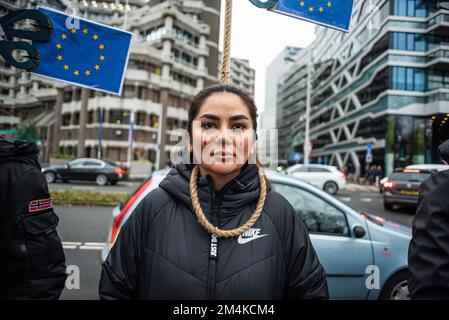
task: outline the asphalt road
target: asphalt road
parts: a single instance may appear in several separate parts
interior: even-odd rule
[[[112,208],[108,207],[68,207],[56,206],[55,211],[60,218],[58,232],[62,240],[66,257],[66,266],[73,265],[79,267],[80,283],[80,290],[69,290],[65,289],[61,295],[61,299],[98,299],[98,287],[101,271],[101,251],[108,235]]]
[[[67,265],[75,265],[79,267],[80,273],[80,290],[64,290],[61,299],[98,299],[98,287],[101,271],[101,260],[100,256],[103,245],[107,238],[111,219],[112,208],[94,207],[69,207],[57,206],[56,211],[60,218],[60,222],[58,231],[63,242],[67,260]],[[414,209],[409,208],[405,208],[398,211],[388,211],[383,208],[382,195],[376,192],[366,193],[347,192],[339,192],[337,198],[355,209],[378,215],[395,222],[410,226],[413,218]],[[116,188],[114,186],[106,188]]]

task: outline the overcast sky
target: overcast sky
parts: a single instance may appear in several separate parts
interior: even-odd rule
[[[250,66],[254,68],[256,72],[256,78],[255,99],[259,110],[262,111],[264,108],[265,92],[265,73],[267,67],[274,58],[287,46],[305,47],[313,41],[314,37],[314,24],[268,11],[264,9],[260,9],[251,4],[248,0],[233,0],[233,6],[231,56],[237,58],[248,59],[250,62]],[[225,4],[226,0],[222,0],[222,22],[220,47],[222,51]]]

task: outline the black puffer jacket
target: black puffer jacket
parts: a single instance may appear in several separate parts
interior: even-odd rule
[[[408,285],[411,297],[414,299],[449,299],[449,190],[449,169],[433,175],[421,185],[418,208],[413,223],[413,234],[409,249],[409,255],[408,259],[409,267],[409,274]]]
[[[59,220],[53,209],[45,177],[42,173],[37,158],[39,151],[35,143],[12,143],[0,138],[0,299],[58,299],[64,287],[66,277],[65,268],[65,257],[61,241],[56,230]]]
[[[100,285],[100,297],[106,299],[327,299],[328,295],[325,273],[312,246],[305,226],[284,197],[272,190],[268,192],[263,213],[252,229],[238,238],[218,239],[210,236],[202,227],[197,220],[192,207],[189,189],[191,166],[182,164],[173,168],[157,189],[153,191],[145,198],[125,224],[103,267]],[[211,176],[201,176],[198,181],[199,197],[203,211],[212,223],[222,229],[232,229],[244,224],[255,210],[259,194],[258,170],[256,166],[245,164],[238,176],[217,192],[213,191]],[[212,249],[217,244],[217,251]]]

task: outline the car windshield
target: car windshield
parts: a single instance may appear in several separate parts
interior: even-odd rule
[[[426,180],[430,177],[431,173],[425,172],[414,173],[406,172],[395,172],[390,176],[390,180],[395,181],[413,181],[422,182]]]

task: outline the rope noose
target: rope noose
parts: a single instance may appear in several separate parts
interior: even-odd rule
[[[198,189],[197,184],[199,168],[196,164],[192,170],[190,181],[190,193],[194,210],[197,218],[201,225],[210,233],[215,235],[220,238],[227,238],[236,237],[242,234],[251,228],[256,222],[262,213],[266,197],[267,186],[266,183],[266,178],[262,166],[256,161],[260,186],[259,200],[258,200],[256,208],[249,220],[243,225],[237,228],[230,230],[221,230],[211,224],[203,213],[198,196]],[[220,82],[224,85],[228,85],[230,81],[230,56],[231,40],[232,18],[232,0],[226,0],[224,43],[222,64]]]

